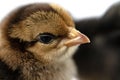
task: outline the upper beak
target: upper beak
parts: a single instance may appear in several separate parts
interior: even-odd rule
[[[85,35],[81,33],[77,30],[73,28],[72,30],[71,28],[69,35],[68,34],[68,39],[66,41],[64,45],[68,47],[69,47],[82,44],[89,43],[90,43],[90,42],[89,38]]]

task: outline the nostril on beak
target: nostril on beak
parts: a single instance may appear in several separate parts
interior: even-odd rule
[[[70,38],[65,42],[65,44],[64,45],[68,47],[69,47],[82,44],[89,43],[90,43],[90,41],[88,37],[82,33],[81,33],[75,29],[70,32],[68,37]]]

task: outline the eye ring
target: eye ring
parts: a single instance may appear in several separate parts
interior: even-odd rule
[[[56,40],[56,36],[50,33],[43,33],[38,36],[38,41],[42,43],[47,44],[51,43],[55,38]]]

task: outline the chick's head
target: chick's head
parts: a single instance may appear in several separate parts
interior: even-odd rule
[[[52,62],[53,62],[66,59],[67,57],[72,55],[77,48],[78,45],[89,42],[89,40],[86,36],[75,29],[75,26],[73,21],[69,13],[59,6],[55,5],[56,4],[52,4],[36,3],[38,4],[33,4],[22,7],[14,12],[14,15],[11,16],[13,17],[9,22],[8,35],[12,48],[13,46],[15,50],[18,50],[22,52],[20,53],[26,53],[24,52],[30,53],[38,60],[49,63]]]

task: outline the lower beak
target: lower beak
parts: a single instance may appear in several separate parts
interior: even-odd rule
[[[69,47],[82,44],[89,43],[90,43],[90,42],[89,38],[85,35],[81,33],[76,30],[77,31],[77,35],[74,37],[67,40],[64,45],[68,47]]]

